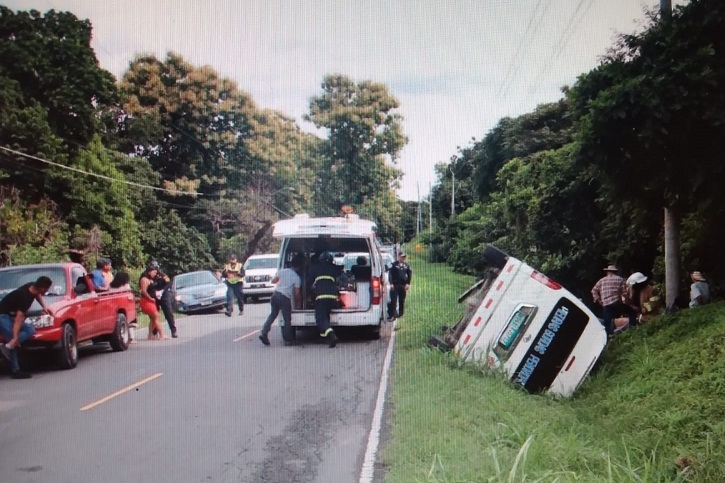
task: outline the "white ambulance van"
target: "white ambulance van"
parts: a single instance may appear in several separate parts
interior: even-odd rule
[[[501,369],[513,383],[532,393],[546,392],[566,397],[571,396],[590,372],[608,342],[606,332],[596,316],[579,300],[560,285],[525,263],[489,245],[482,256],[494,267],[484,278],[475,284],[458,299],[466,304],[463,319],[444,334],[443,340],[433,337],[430,344],[451,348],[464,360]]]
[[[346,266],[350,263],[341,265],[341,275],[338,281],[342,306],[331,313],[331,325],[367,328],[372,338],[379,338],[381,326],[385,312],[385,294],[387,290],[384,264],[380,252],[376,232],[377,228],[374,222],[362,219],[353,213],[342,217],[313,218],[306,214],[299,214],[292,218],[274,223],[273,236],[281,241],[280,255],[278,269],[286,268],[295,256],[302,255],[306,261],[302,275],[303,308],[292,311],[292,327],[315,327],[314,298],[311,292],[310,268],[313,261],[324,251],[332,252],[339,260],[345,260],[352,256],[366,258],[365,266]]]

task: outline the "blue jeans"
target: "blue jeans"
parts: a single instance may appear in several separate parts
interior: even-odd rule
[[[243,312],[244,306],[243,284],[240,282],[233,284],[227,282],[227,294],[226,309],[230,314],[233,310],[233,304],[235,297],[237,300],[240,313]]]
[[[270,301],[271,309],[270,315],[266,320],[261,331],[264,336],[268,334],[273,323],[281,311],[283,318],[282,331],[283,339],[286,341],[290,341],[294,339],[294,330],[291,326],[291,316],[292,304],[291,300],[279,292],[275,291],[272,296]]]
[[[0,333],[7,343],[13,338],[13,332],[14,316],[7,314],[0,314]],[[31,337],[35,332],[35,328],[30,324],[23,322],[20,329],[18,337],[18,341],[21,345]],[[19,365],[17,348],[10,350],[10,363],[12,372],[16,372],[20,369]]]

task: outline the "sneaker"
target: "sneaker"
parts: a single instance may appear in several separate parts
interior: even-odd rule
[[[11,349],[7,348],[7,347],[5,343],[0,343],[0,352],[9,362],[10,360],[10,353]]]
[[[329,348],[333,348],[337,345],[338,340],[334,332],[330,332],[328,336],[327,335],[328,340],[328,344]]]
[[[25,372],[21,370],[20,370],[12,372],[11,378],[15,379],[27,379],[32,378],[32,374]]]
[[[178,338],[178,335],[176,331],[173,331],[172,334],[172,338]]]
[[[269,346],[270,344],[267,334],[260,334],[259,337],[260,341],[266,346]],[[285,343],[286,345],[286,342]]]
[[[231,317],[232,316],[232,312],[230,311],[226,311],[225,314],[227,317]]]

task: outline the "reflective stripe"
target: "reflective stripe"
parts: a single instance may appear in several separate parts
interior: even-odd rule
[[[329,280],[333,282],[335,282],[336,281],[334,277],[327,275],[320,275],[322,276],[318,276],[315,280],[314,283],[316,283],[321,280]]]
[[[315,300],[326,299],[337,299],[338,297],[337,295],[329,294],[321,294],[316,297]]]
[[[322,337],[326,337],[332,332],[333,332],[332,328],[328,328],[325,332],[321,334]]]

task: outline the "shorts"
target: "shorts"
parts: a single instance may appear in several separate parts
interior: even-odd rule
[[[150,300],[146,298],[141,298],[140,302],[140,306],[141,310],[144,314],[151,315],[158,315],[158,308],[156,302]]]

